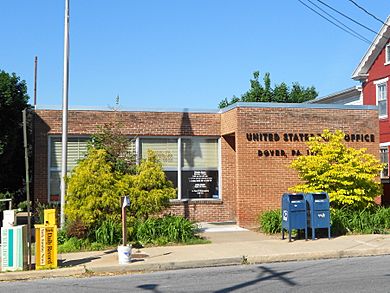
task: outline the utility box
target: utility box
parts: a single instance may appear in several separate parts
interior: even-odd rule
[[[291,241],[291,231],[294,229],[305,229],[305,238],[307,241],[307,207],[304,193],[285,193],[282,197],[282,239],[284,239],[284,232],[286,229],[289,233],[289,241]]]
[[[1,228],[1,269],[3,272],[8,271],[12,271],[23,270],[27,268],[27,226],[25,225],[11,227],[11,226]]]
[[[308,227],[312,229],[312,239],[315,240],[315,229],[320,228],[328,228],[328,237],[330,240],[330,203],[328,194],[325,192],[321,192],[317,193],[309,193],[305,195],[308,208]]]
[[[44,224],[39,225],[35,225],[35,240],[36,238],[35,247],[35,258],[36,270],[57,268],[57,233],[56,218],[55,209],[51,209],[47,210],[44,210]]]

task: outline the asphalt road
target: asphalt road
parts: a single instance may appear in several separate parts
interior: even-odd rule
[[[27,293],[40,292],[66,293],[77,292],[152,292],[156,293],[165,292],[279,292],[390,292],[390,256],[382,256],[380,257],[368,257],[327,260],[293,262],[253,265],[249,265],[182,270],[128,275],[79,278],[48,279],[16,282],[8,282],[0,283],[0,292],[23,292]]]

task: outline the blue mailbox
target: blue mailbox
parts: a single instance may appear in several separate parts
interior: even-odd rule
[[[292,193],[294,194],[285,193],[282,197],[282,239],[284,239],[284,229],[288,230],[289,234],[289,241],[291,241],[291,233],[292,229],[305,229],[305,238],[307,241],[307,207],[304,193]]]
[[[320,192],[318,193],[310,193],[306,194],[306,200],[308,208],[308,227],[312,229],[312,239],[315,240],[315,229],[320,228],[328,228],[328,237],[330,240],[330,208],[329,197],[326,192]]]

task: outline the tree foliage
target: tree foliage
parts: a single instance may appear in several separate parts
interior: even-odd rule
[[[154,215],[160,212],[169,205],[169,199],[176,198],[176,191],[173,187],[173,184],[166,177],[161,164],[153,151],[148,151],[148,155],[147,159],[142,160],[140,164],[136,167],[136,174],[134,175],[126,174],[121,180],[117,182],[117,189],[120,196],[129,195],[131,204],[130,209],[130,213],[134,218],[145,220],[151,215]]]
[[[0,157],[0,163],[2,170],[0,173],[0,193],[4,193],[8,192],[13,193],[23,188],[24,176],[25,176],[22,123],[22,110],[28,108],[28,102],[27,87],[25,81],[21,80],[16,74],[9,74],[4,71],[0,70]]]
[[[292,162],[291,167],[298,171],[298,176],[303,182],[290,189],[297,192],[311,192],[324,191],[328,193],[333,206],[339,208],[345,206],[356,208],[362,208],[373,205],[375,197],[381,195],[381,186],[377,179],[380,172],[384,166],[373,155],[366,153],[366,149],[355,149],[351,147],[347,147],[343,142],[345,134],[341,131],[331,132],[325,129],[321,137],[312,137],[307,144],[310,152],[315,155],[300,156]]]
[[[91,142],[90,147],[97,149],[104,149],[107,154],[107,160],[111,162],[115,170],[124,173],[135,173],[135,157],[132,151],[132,147],[134,142],[120,132],[121,127],[120,123],[108,123],[103,126],[99,128],[99,132],[93,135]]]
[[[129,196],[131,204],[129,211],[130,215],[137,218],[146,218],[150,215],[161,212],[169,203],[169,199],[176,196],[176,192],[171,183],[166,178],[161,165],[153,154],[143,161],[136,168],[136,174],[125,173],[115,170],[113,162],[110,160],[110,156],[105,149],[100,149],[90,148],[86,157],[76,166],[68,180],[68,187],[66,201],[65,214],[70,222],[81,220],[88,229],[96,228],[102,223],[108,220],[119,222],[121,217],[121,196]]]
[[[267,102],[290,103],[300,103],[311,100],[317,97],[318,94],[316,90],[313,86],[309,87],[304,87],[295,81],[290,88],[286,83],[276,84],[273,89],[271,85],[270,73],[265,73],[263,80],[263,85],[259,80],[260,75],[259,71],[253,72],[253,79],[250,80],[250,89],[240,97],[233,96],[230,101],[226,98],[222,100],[219,104],[219,108],[223,108],[228,106],[237,102]]]

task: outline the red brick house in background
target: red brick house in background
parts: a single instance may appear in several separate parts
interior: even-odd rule
[[[387,165],[381,173],[381,179],[384,189],[381,201],[383,205],[390,205],[390,183],[388,163],[389,159],[390,135],[390,110],[389,106],[390,86],[390,15],[363,57],[353,73],[352,78],[357,81],[361,81],[361,85],[349,88],[308,102],[314,104],[332,104],[355,105],[374,105],[378,106],[379,123],[380,131],[380,155],[381,161]]]
[[[380,136],[380,150],[382,162],[388,164],[389,160],[390,132],[390,110],[389,105],[390,87],[390,83],[389,79],[390,75],[390,15],[356,68],[352,76],[353,79],[361,82],[362,88],[362,100],[364,105],[378,105]],[[388,165],[381,174],[381,178],[384,188],[384,193],[382,199],[382,204],[390,205],[390,183]]]

